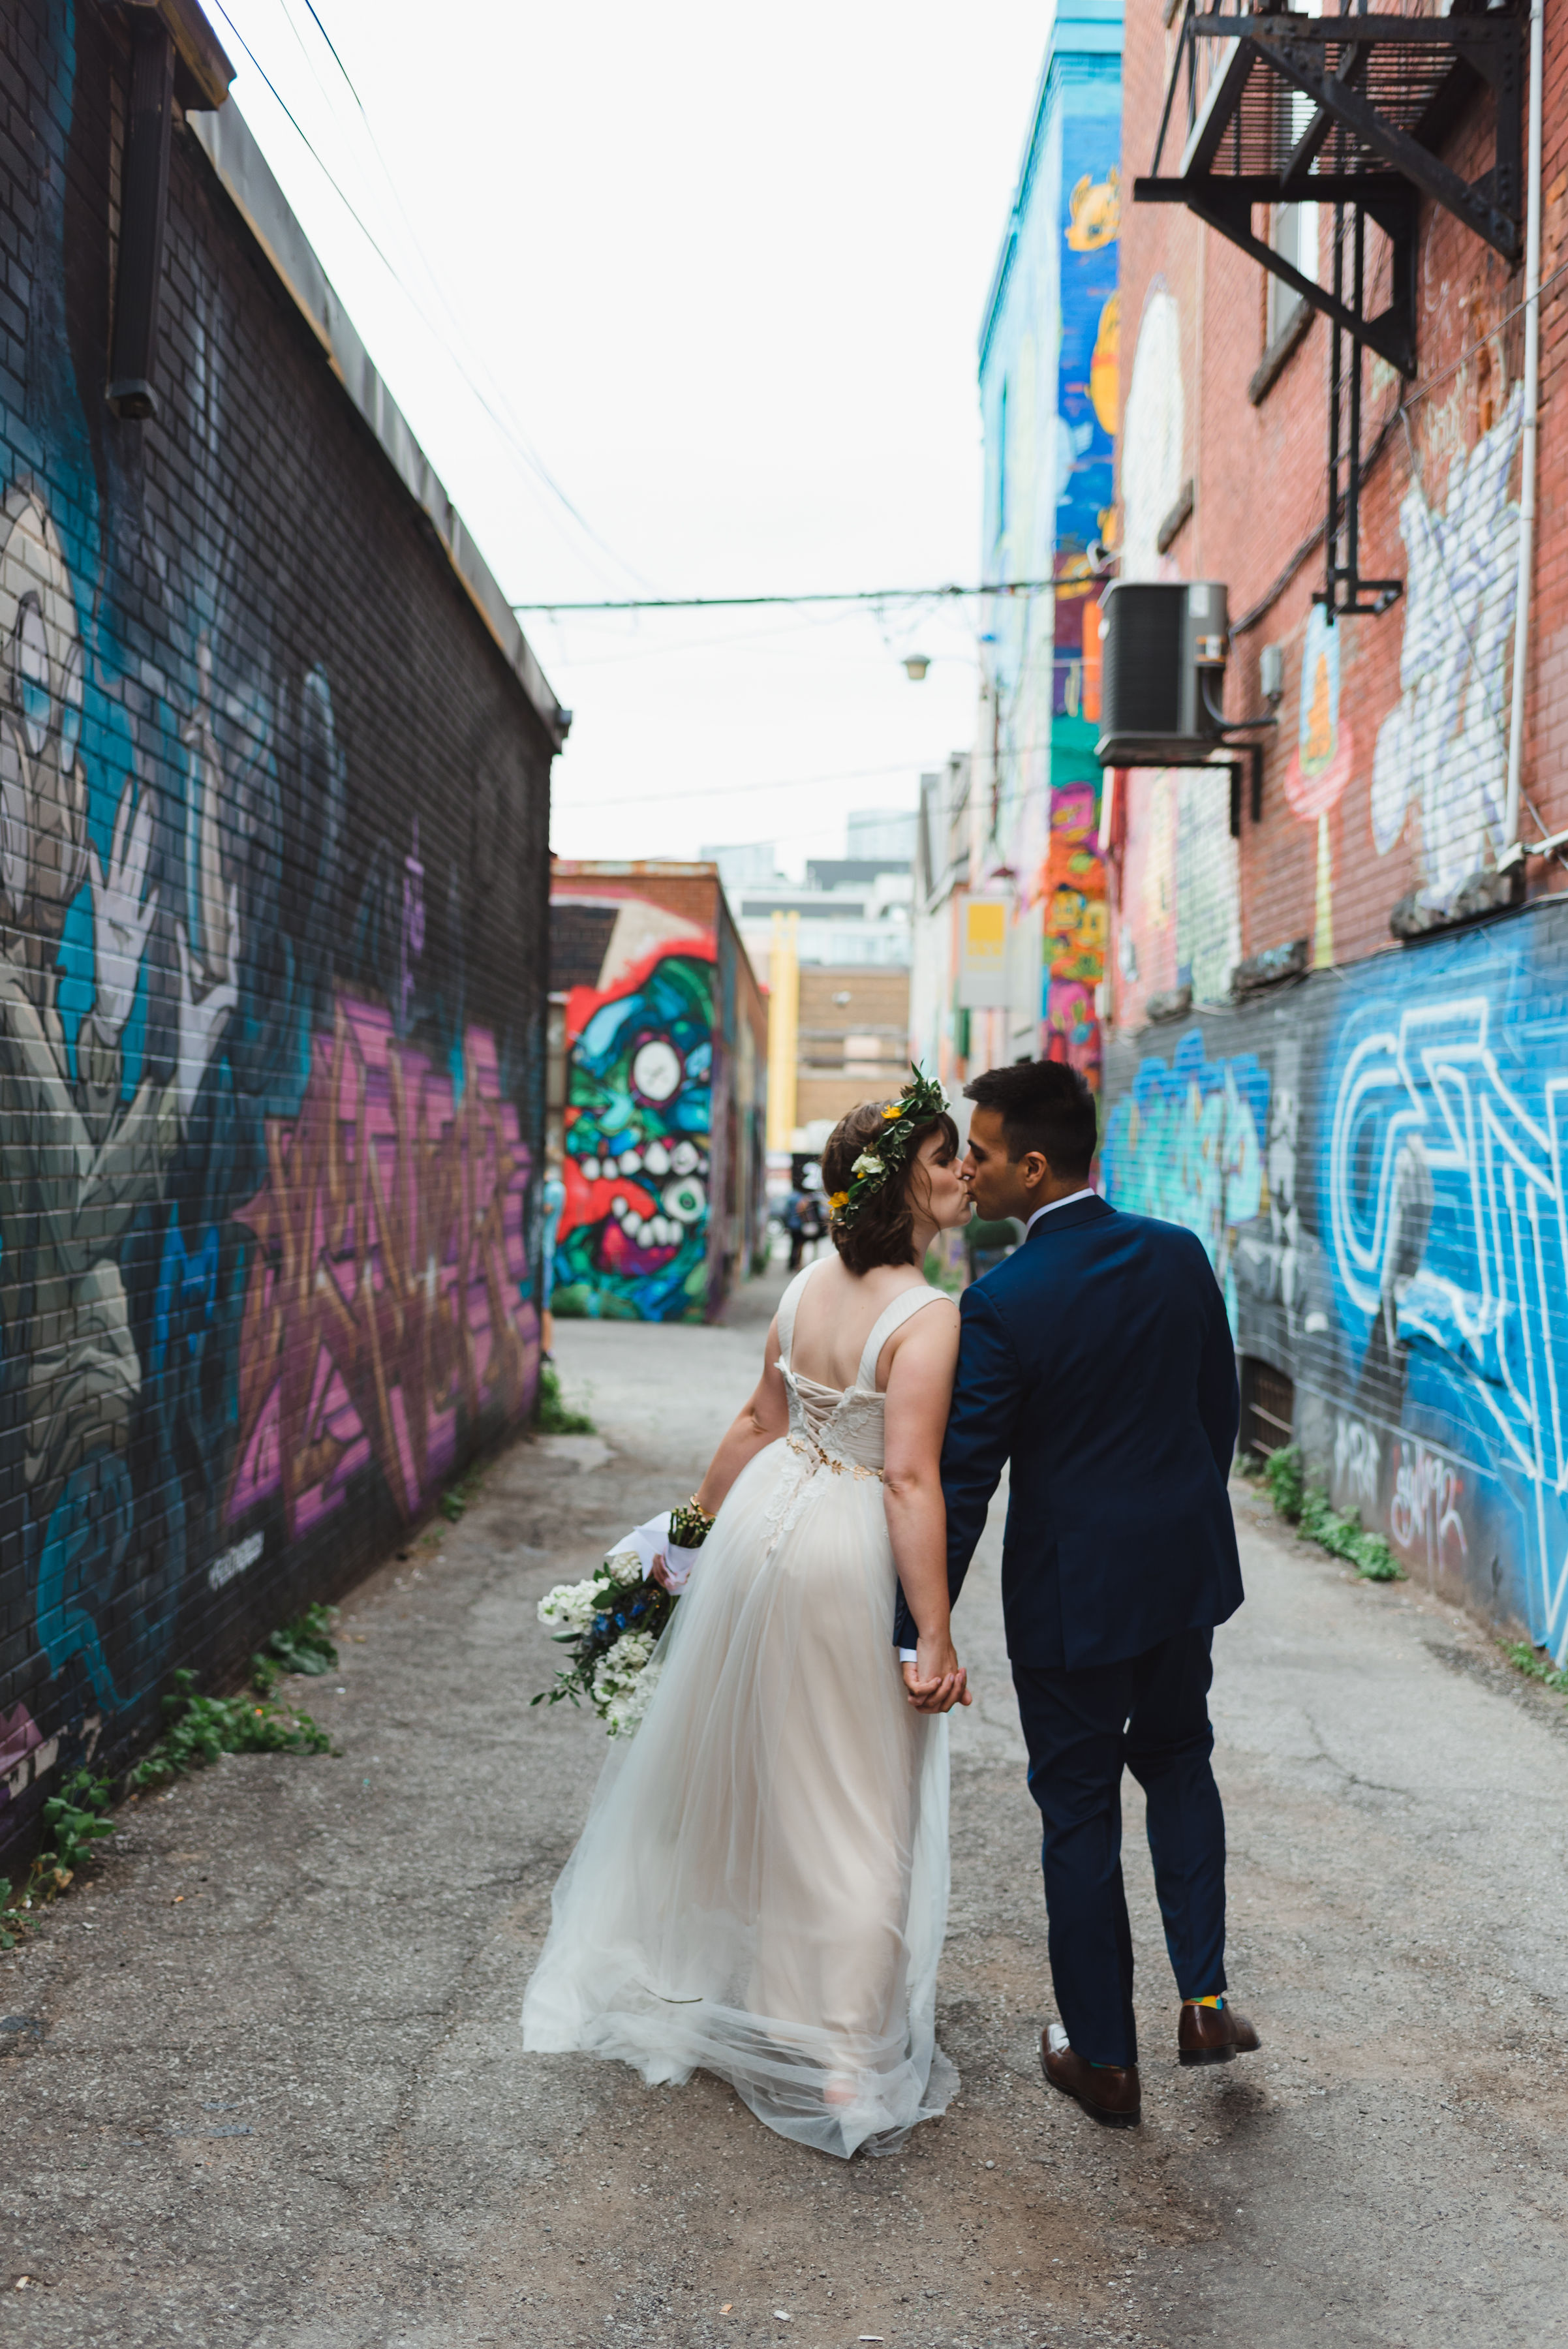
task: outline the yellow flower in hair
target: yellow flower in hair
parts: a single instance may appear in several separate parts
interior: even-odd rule
[[[828,1203],[831,1209],[836,1212],[847,1203],[848,1195],[847,1189],[830,1194]]]
[[[896,1102],[885,1107],[882,1112],[883,1121],[890,1121],[898,1118],[901,1112],[901,1104]]]

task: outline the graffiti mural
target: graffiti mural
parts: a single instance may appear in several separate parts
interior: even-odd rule
[[[57,1773],[92,1754],[115,1767],[152,1727],[173,1665],[226,1678],[279,1619],[344,1588],[482,1438],[527,1412],[538,1360],[526,1228],[543,1090],[541,958],[549,740],[325,357],[306,344],[192,139],[175,137],[168,198],[165,336],[157,429],[116,419],[104,404],[112,245],[104,177],[124,61],[104,12],[27,1],[0,15],[5,73],[51,76],[21,165],[0,159],[21,325],[0,359],[0,1848],[29,1832]],[[259,459],[266,422],[286,410],[296,427]]]
[[[1104,567],[1098,550],[1113,537],[1115,433],[1119,403],[1121,180],[1119,57],[1075,48],[1075,27],[1057,26],[981,342],[981,388],[986,448],[989,575],[1051,582],[1049,593],[996,599],[985,617],[986,663],[997,705],[998,781],[991,855],[1015,876],[1009,964],[1020,985],[1011,1009],[1017,1048],[1032,1034],[1044,1054],[1070,1061],[1098,1087],[1101,1055],[1099,990],[1105,975],[1105,880],[1096,848],[1100,776],[1092,750],[1097,730],[1097,595]]]
[[[1085,709],[1085,625],[1096,587],[1092,550],[1111,534],[1119,342],[1118,268],[1120,222],[1119,120],[1102,119],[1064,124],[1059,339],[1056,391],[1059,460],[1053,575],[1055,583],[1048,837],[1042,893],[1046,905],[1043,1029],[1044,1054],[1067,1060],[1097,1089],[1102,1076],[1098,990],[1105,976],[1107,922],[1105,870],[1096,852],[1100,777],[1086,753],[1098,714]]]
[[[1102,1148],[1102,1188],[1115,1206],[1186,1226],[1201,1238],[1224,1290],[1233,1329],[1238,1319],[1234,1257],[1240,1232],[1257,1219],[1265,1203],[1264,1138],[1269,1129],[1270,1077],[1253,1053],[1208,1061],[1201,1030],[1194,1029],[1183,1035],[1169,1061],[1152,1054],[1140,1061],[1133,1088],[1110,1111]]]
[[[659,1320],[703,1320],[707,1312],[716,956],[715,937],[674,925],[684,935],[663,938],[602,988],[573,988],[566,1012],[566,1095],[564,1126],[566,1200],[558,1228],[553,1303],[556,1313]]]
[[[1386,1532],[1409,1569],[1568,1658],[1568,1003],[1560,977],[1568,950],[1568,908],[1551,899],[1517,919],[1353,968],[1227,1017],[1224,1051],[1214,1050],[1212,1023],[1146,1034],[1113,1053],[1103,1164],[1104,1187],[1116,1204],[1181,1223],[1199,1233],[1223,1281],[1239,1347],[1294,1382],[1297,1435],[1336,1502]]]
[[[1299,819],[1316,823],[1317,844],[1314,947],[1314,967],[1328,968],[1334,962],[1333,914],[1333,871],[1329,816],[1341,799],[1351,776],[1355,753],[1353,730],[1341,714],[1342,630],[1324,605],[1314,604],[1307,620],[1303,647],[1297,739],[1284,774],[1286,803]]]
[[[1107,917],[1105,867],[1098,853],[1096,793],[1091,782],[1054,787],[1051,799],[1051,833],[1044,877],[1047,1057],[1064,1058],[1097,1087],[1100,1074],[1099,1026],[1096,1009],[1096,990],[1104,976]]]
[[[1507,493],[1522,421],[1522,386],[1516,386],[1500,419],[1469,452],[1450,459],[1444,511],[1433,512],[1417,473],[1398,511],[1407,567],[1398,702],[1378,729],[1372,786],[1372,823],[1376,849],[1386,855],[1403,836],[1411,810],[1419,815],[1418,854],[1424,905],[1447,908],[1464,881],[1502,850],[1507,779],[1508,656],[1513,635],[1520,510]]]
[[[113,1708],[121,1702],[99,1626],[132,1545],[133,1496],[127,1454],[143,1371],[130,1328],[119,1253],[136,1210],[157,1198],[236,997],[231,972],[240,947],[236,891],[222,880],[218,808],[210,773],[201,781],[199,826],[204,935],[214,941],[206,967],[178,920],[178,1044],[169,1074],[128,1086],[122,1044],[139,989],[159,892],[147,886],[152,803],[128,781],[119,801],[107,868],[89,837],[81,744],[84,655],[59,537],[36,492],[16,489],[6,496],[0,548],[0,642],[14,687],[11,707],[0,714],[0,1329],[23,1433],[22,1470],[39,1642],[57,1676],[78,1659],[97,1699]],[[95,993],[68,1040],[58,1005],[58,945],[74,900],[90,892]]]
[[[531,1154],[520,1140],[515,1105],[501,1097],[493,1040],[481,1029],[467,1032],[461,1086],[396,1040],[391,1012],[344,999],[331,1036],[314,1040],[310,1081],[295,1119],[267,1121],[268,1181],[233,1214],[254,1237],[242,1335],[236,1460],[225,1516],[238,1521],[272,1495],[281,1495],[291,1540],[343,1506],[356,1475],[373,1463],[405,1519],[425,1507],[456,1458],[461,1420],[517,1416],[537,1375],[537,1319],[526,1294],[523,1219]]]
[[[1528,1618],[1555,1651],[1568,1645],[1568,1350],[1560,1308],[1568,1288],[1568,1030],[1551,996],[1532,999],[1527,983],[1535,924],[1498,933],[1484,952],[1433,957],[1419,988],[1391,995],[1367,983],[1341,1030],[1330,1079],[1325,1175],[1331,1252],[1342,1320],[1364,1362],[1390,1366],[1403,1384],[1403,1427],[1448,1464],[1401,1457],[1400,1517],[1421,1537],[1440,1501],[1433,1538],[1451,1539],[1459,1494],[1445,1482],[1449,1469],[1479,1463],[1512,1503],[1528,1587]],[[1473,967],[1469,984],[1454,984],[1465,964]]]

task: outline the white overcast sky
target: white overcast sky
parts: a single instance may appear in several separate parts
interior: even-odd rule
[[[981,558],[976,331],[1005,220],[1051,17],[1050,0],[987,0],[971,9],[917,0],[805,0],[786,12],[691,0],[668,7],[476,0],[437,13],[410,0],[314,0],[365,111],[361,114],[304,0],[206,2],[238,71],[234,93],[387,381],[510,598],[746,594],[973,582]],[[972,740],[977,604],[907,613],[524,616],[524,624],[575,727],[555,771],[554,847],[566,855],[693,855],[704,843],[777,839],[784,869],[842,851],[847,809],[913,806],[918,774]],[[531,450],[590,528],[573,520],[519,450]],[[908,681],[901,656],[918,649],[934,661],[923,685]],[[319,164],[267,90],[259,64],[296,118]],[[387,261],[382,261],[323,174],[325,165]]]

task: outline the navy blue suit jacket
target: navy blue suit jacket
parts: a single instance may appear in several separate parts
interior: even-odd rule
[[[1227,1481],[1240,1419],[1235,1356],[1222,1296],[1200,1241],[1184,1227],[1117,1211],[1098,1196],[1054,1209],[1035,1224],[1023,1246],[962,1293],[960,1362],[942,1457],[950,1595],[956,1601],[1004,1463],[1012,1464],[1002,1583],[1009,1658],[1023,1666],[1077,1669],[1128,1660],[1182,1630],[1212,1627],[1231,1616],[1243,1597]],[[896,1640],[912,1647],[915,1633],[900,1596]]]

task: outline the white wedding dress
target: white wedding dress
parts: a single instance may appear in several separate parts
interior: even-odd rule
[[[661,1677],[636,1737],[611,1748],[582,1836],[554,1891],[552,1928],[524,2000],[524,2044],[532,2051],[583,2050],[632,2063],[649,2084],[683,2083],[698,2066],[726,2079],[759,2118],[781,2134],[836,2156],[895,2150],[913,2124],[943,2112],[959,2081],[934,2041],[935,1985],[949,1905],[948,1722],[909,1706],[891,1637],[897,1586],[882,1492],[884,1399],[873,1384],[880,1351],[896,1328],[940,1293],[923,1287],[901,1292],[870,1330],[853,1389],[829,1390],[789,1367],[795,1310],[812,1265],[787,1288],[777,1315],[791,1430],[746,1465],[718,1514],[655,1661]]]

